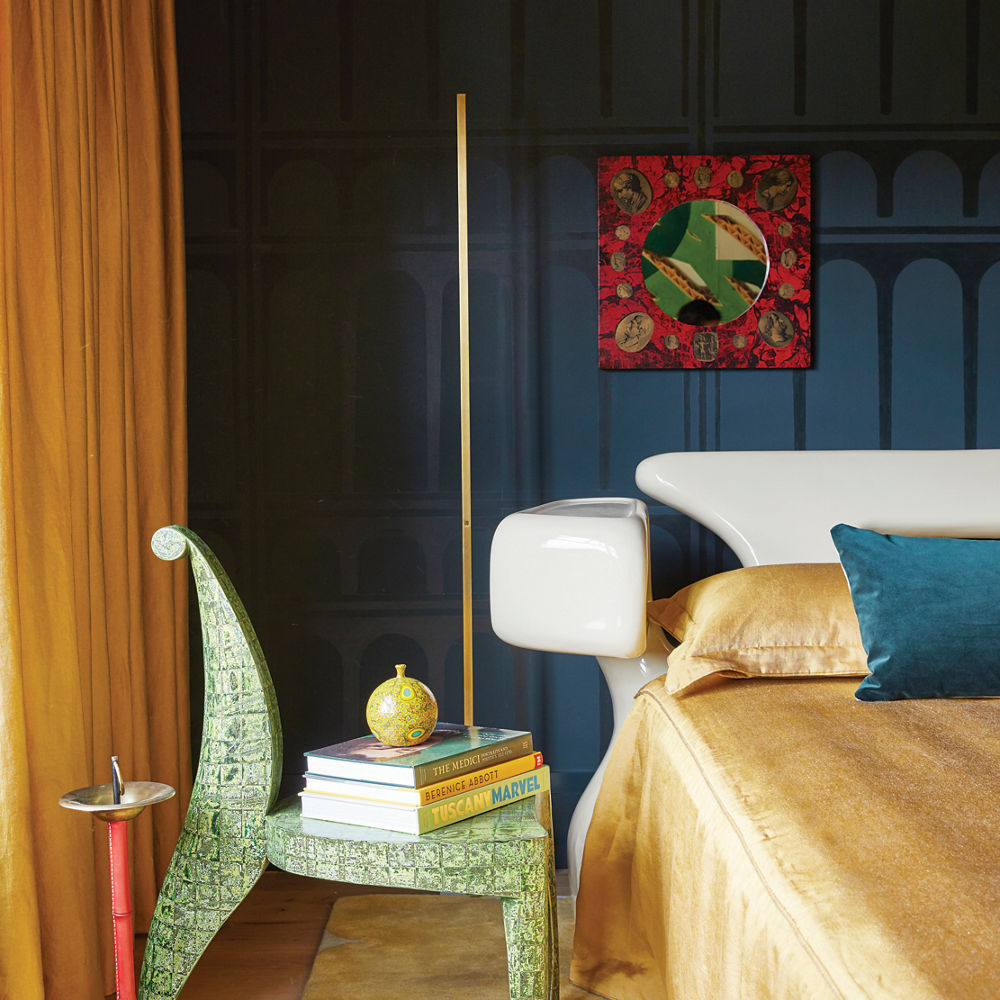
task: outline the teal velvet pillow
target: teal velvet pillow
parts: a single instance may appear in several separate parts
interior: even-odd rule
[[[830,530],[847,576],[870,671],[855,693],[858,700],[875,701],[911,698],[1000,696],[1000,541],[897,536],[840,524]]]

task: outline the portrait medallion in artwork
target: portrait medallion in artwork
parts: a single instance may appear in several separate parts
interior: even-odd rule
[[[811,365],[811,173],[807,155],[715,156],[603,156],[598,162],[599,262],[599,365],[606,369],[649,368],[800,368]]]

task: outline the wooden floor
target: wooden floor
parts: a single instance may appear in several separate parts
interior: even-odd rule
[[[179,996],[179,1000],[301,1000],[318,946],[335,900],[344,896],[383,890],[318,880],[269,869],[211,942]],[[567,872],[561,870],[557,875],[557,890],[561,896],[568,892]],[[140,970],[145,940],[141,937],[136,940],[136,971]]]
[[[267,871],[212,941],[180,994],[180,1000],[300,1000],[321,938],[335,900],[340,896],[376,890],[303,877],[272,869]],[[136,941],[136,969],[140,969],[144,938]]]

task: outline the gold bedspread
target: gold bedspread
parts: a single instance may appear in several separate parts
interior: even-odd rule
[[[1000,702],[992,700],[939,700],[860,703],[852,697],[858,678],[839,679],[722,681],[691,694],[670,696],[659,679],[642,689],[617,741],[597,803],[583,859],[571,977],[575,983],[616,1000],[807,1000],[838,998],[996,1000],[1000,992]]]

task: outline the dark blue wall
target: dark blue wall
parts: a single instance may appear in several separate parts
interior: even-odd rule
[[[773,0],[675,0],[177,0],[188,242],[191,520],[227,565],[254,618],[274,675],[286,733],[288,774],[299,774],[302,750],[361,732],[367,693],[403,660],[438,693],[444,719],[461,718],[455,95],[468,94],[470,200],[476,703],[477,722],[531,729],[553,768],[559,830],[608,739],[609,708],[595,662],[508,649],[489,630],[488,543],[497,520],[512,510],[567,496],[634,495],[633,468],[643,456],[665,450],[999,446],[1000,400],[993,384],[1000,366],[1000,66],[989,41],[1000,36],[1000,5],[958,0]],[[815,362],[811,371],[600,372],[596,352],[596,157],[616,153],[769,152],[809,152],[815,168]],[[728,564],[726,554],[682,517],[653,509],[658,593]]]

